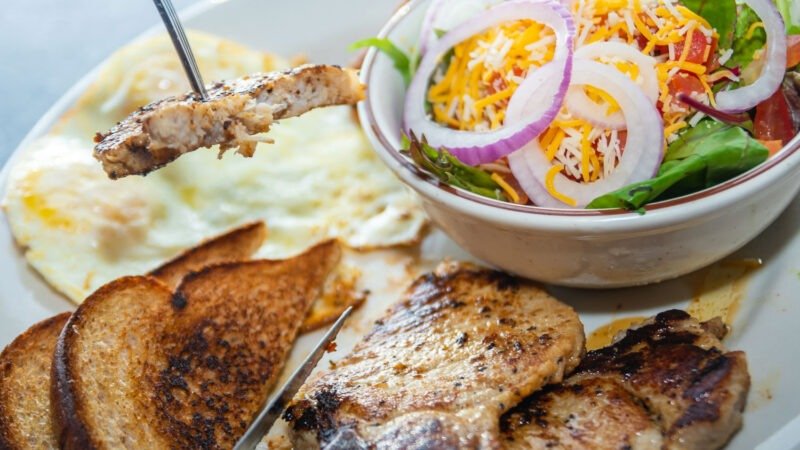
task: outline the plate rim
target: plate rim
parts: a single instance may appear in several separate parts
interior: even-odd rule
[[[0,215],[10,233],[10,227],[3,203],[4,197],[8,187],[11,169],[16,165],[27,147],[37,139],[44,136],[55,126],[57,122],[75,103],[97,77],[106,64],[113,53],[112,51],[75,81],[57,100],[50,105],[13,149],[0,169]],[[778,450],[786,448],[800,448],[800,415],[787,420],[784,425],[757,445],[756,450]],[[221,6],[231,0],[201,0],[196,3],[181,9],[178,14],[182,20],[186,21]],[[122,44],[124,46],[153,35],[163,29],[163,25],[157,23],[147,28]],[[62,297],[68,301],[64,294],[58,293]]]

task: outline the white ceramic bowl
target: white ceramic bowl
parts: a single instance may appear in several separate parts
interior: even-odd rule
[[[400,152],[402,106],[405,89],[401,78],[387,57],[371,50],[364,61],[361,75],[368,88],[366,101],[359,105],[359,115],[366,134],[382,159],[405,183],[419,193],[424,207],[432,219],[460,245],[477,257],[504,270],[547,283],[575,287],[608,288],[647,284],[677,277],[718,261],[746,244],[773,222],[795,196],[800,186],[800,136],[767,162],[745,174],[710,189],[680,198],[649,205],[645,215],[619,210],[600,211],[553,209],[513,205],[484,198],[443,184],[419,169]],[[408,49],[415,45],[424,12],[430,1],[413,1],[401,9],[379,34]]]

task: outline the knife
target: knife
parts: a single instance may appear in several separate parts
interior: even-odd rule
[[[353,310],[352,306],[345,310],[313,350],[282,387],[272,401],[263,408],[250,426],[234,447],[234,450],[253,450],[270,429],[308,377],[326,351],[330,343],[334,341],[340,329]]]

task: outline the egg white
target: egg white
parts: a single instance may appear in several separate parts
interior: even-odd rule
[[[230,153],[219,161],[216,150],[199,150],[146,177],[129,177],[114,181],[108,179],[97,161],[92,158],[90,142],[61,136],[48,136],[36,142],[12,171],[4,204],[10,227],[31,265],[61,292],[78,303],[99,286],[119,276],[144,273],[197,242],[251,220],[262,219],[267,223],[269,237],[257,256],[277,259],[292,255],[325,238],[339,237],[352,247],[383,247],[415,241],[426,220],[414,197],[381,165],[345,107],[315,111],[275,126],[271,134],[276,144],[259,146],[254,157],[249,159]]]
[[[244,158],[229,151],[221,160],[216,149],[200,149],[145,177],[128,177],[112,182],[93,158],[89,129],[99,130],[113,113],[102,114],[101,94],[110,85],[101,77],[98,85],[91,89],[53,132],[23,151],[11,173],[3,204],[13,235],[24,250],[26,259],[52,286],[77,303],[100,286],[120,276],[146,273],[190,246],[251,220],[265,220],[269,232],[266,242],[258,253],[258,257],[275,258],[289,257],[322,240],[335,237],[356,248],[384,247],[415,242],[427,220],[415,198],[379,161],[354,120],[350,107],[321,109],[274,125],[269,135],[276,143],[259,145],[253,158]],[[149,81],[126,93],[119,105],[127,105],[130,96],[158,97],[162,92],[147,92],[147,86],[159,86]],[[130,58],[130,49],[123,49],[108,65],[112,69]],[[230,65],[230,53],[215,59],[221,70]],[[204,52],[205,66],[213,65],[215,56]],[[258,60],[246,52],[248,65]],[[160,66],[158,70],[181,70]]]
[[[80,97],[74,108],[58,121],[54,132],[79,136],[92,136],[97,130],[105,130],[141,106],[166,97],[182,94],[191,89],[170,39],[165,33],[139,39],[119,49],[102,65],[95,80]],[[289,62],[279,56],[254,50],[238,43],[209,34],[193,30],[187,30],[199,68],[206,81],[230,79],[250,73],[276,70],[289,67]]]

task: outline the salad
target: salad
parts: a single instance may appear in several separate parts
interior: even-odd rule
[[[446,183],[485,196],[512,203],[555,208],[625,208],[639,211],[649,203],[700,191],[748,171],[774,155],[797,134],[800,123],[800,2],[791,0],[597,0],[433,0],[426,11],[417,45],[407,53],[387,39],[373,38],[358,42],[355,47],[375,46],[389,56],[407,83],[403,120],[404,149],[415,163]]]

